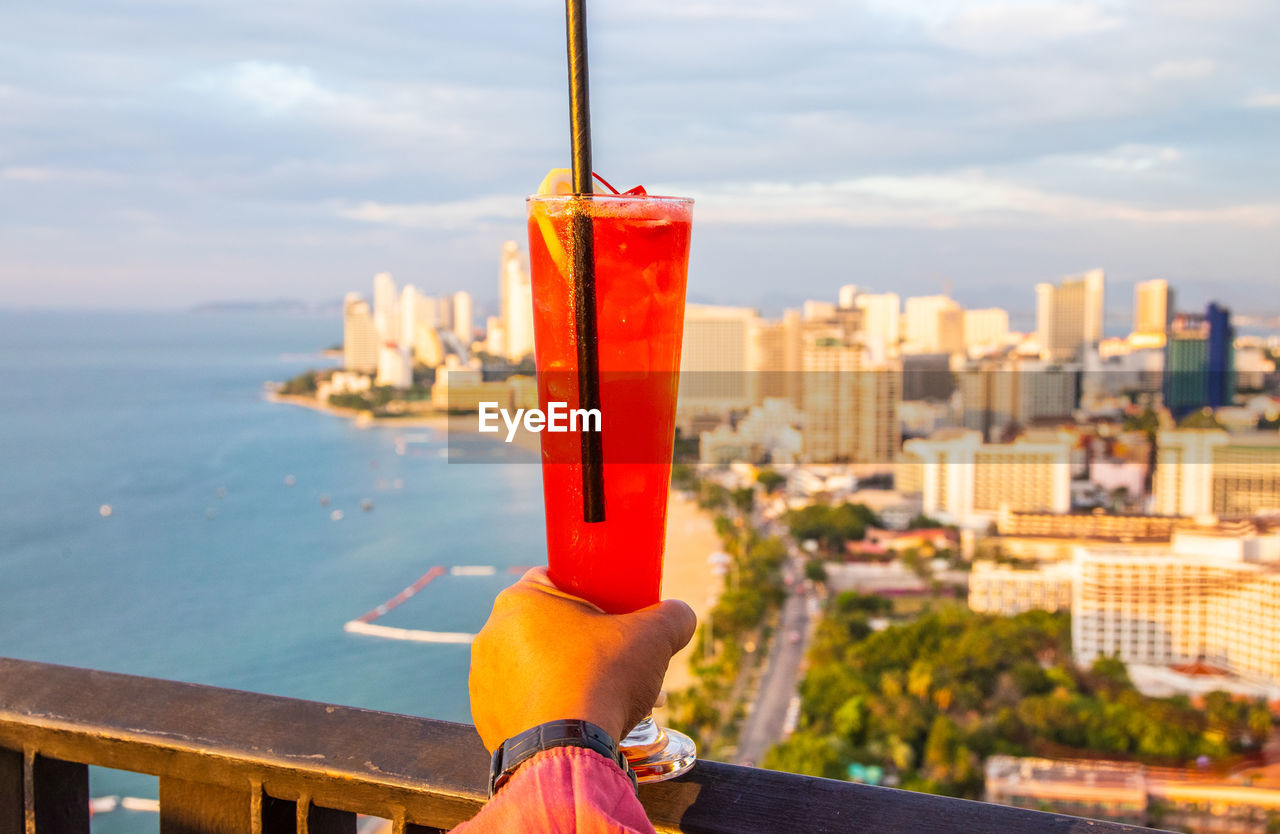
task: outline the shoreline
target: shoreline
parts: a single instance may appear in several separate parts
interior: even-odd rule
[[[266,401],[298,406],[334,416],[353,420],[358,426],[379,425],[400,425],[420,427],[429,427],[447,430],[450,424],[450,414],[438,412],[420,413],[403,416],[377,416],[367,411],[340,407],[321,402],[313,397],[283,394],[269,390],[264,394]]]
[[[690,605],[702,625],[711,606],[710,598],[722,590],[723,578],[712,575],[707,557],[721,549],[721,543],[715,531],[713,518],[679,490],[669,492],[661,595],[663,599],[679,599]],[[472,416],[437,413],[398,417],[376,417],[366,411],[332,406],[310,397],[268,391],[265,396],[268,401],[301,407],[354,421],[358,427],[402,425],[408,427],[431,427],[447,433],[458,428],[455,418]],[[664,691],[676,691],[688,688],[697,682],[689,667],[691,658],[698,647],[692,643],[672,657],[663,685]],[[538,452],[537,435],[530,435],[520,440],[533,440],[532,451]],[[468,435],[502,442],[499,438],[468,431]]]

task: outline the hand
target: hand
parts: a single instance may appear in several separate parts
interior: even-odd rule
[[[482,740],[490,752],[506,739],[539,724],[560,719],[582,719],[598,725],[619,741],[652,710],[671,657],[691,640],[697,619],[687,604],[672,599],[630,614],[610,615],[582,599],[561,591],[550,581],[544,568],[534,568],[496,598],[491,616],[473,642],[469,685],[472,716]]]

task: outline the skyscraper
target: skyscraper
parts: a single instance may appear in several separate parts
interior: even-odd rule
[[[896,366],[885,363],[871,364],[862,345],[845,342],[837,328],[827,334],[813,332],[805,334],[803,353],[804,382],[803,391],[805,423],[803,432],[805,457],[812,462],[842,462],[889,465],[896,457],[900,440],[898,405],[901,400],[901,371]]]
[[[399,333],[398,292],[394,279],[390,273],[383,272],[374,276],[374,288],[373,320],[381,342],[397,342]]]
[[[1135,287],[1134,314],[1134,332],[1140,334],[1165,334],[1173,313],[1173,293],[1167,282],[1161,279],[1155,279],[1138,283]]]
[[[474,339],[474,325],[473,300],[469,293],[460,290],[452,295],[452,328],[464,347],[469,347]]]
[[[882,362],[898,355],[900,335],[901,305],[899,296],[895,293],[871,294],[858,293],[854,299],[854,306],[862,311],[863,341],[873,362]]]
[[[948,316],[947,324],[942,323],[944,314],[955,313],[961,309],[955,301],[946,295],[907,298],[905,302],[905,335],[904,352],[917,353],[931,353],[948,352],[950,347],[943,344],[954,337],[962,340],[962,314],[958,320]]]
[[[372,373],[377,369],[379,340],[369,305],[360,294],[355,292],[346,294],[343,307],[344,316],[343,337],[344,370],[363,373]]]
[[[756,403],[755,372],[759,365],[755,360],[757,311],[749,308],[688,304],[686,308],[683,329],[680,375],[679,407],[685,414],[708,413],[722,414],[734,409],[745,409]]]
[[[534,353],[534,336],[531,280],[529,270],[514,241],[508,241],[503,246],[500,270],[500,315],[503,324],[505,352],[508,359],[518,361]]]
[[[963,315],[963,341],[966,348],[977,347],[997,347],[1003,345],[1007,339],[1009,330],[1007,311],[1001,308],[990,308],[975,310],[964,310]]]
[[[1085,346],[1095,344],[1101,340],[1103,333],[1105,302],[1105,272],[1099,268],[1081,275],[1067,278],[1058,285],[1043,283],[1037,285],[1037,337],[1043,358],[1055,361],[1076,359],[1082,357]]]
[[[1163,392],[1164,404],[1177,419],[1202,408],[1218,408],[1233,403],[1235,384],[1234,355],[1234,330],[1229,309],[1210,302],[1204,314],[1180,314],[1173,318],[1166,343]]]

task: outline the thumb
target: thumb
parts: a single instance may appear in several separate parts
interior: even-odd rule
[[[674,599],[669,599],[626,616],[632,619],[636,627],[650,633],[661,633],[669,642],[672,656],[690,642],[695,632],[697,624],[697,618],[690,606],[682,601]]]

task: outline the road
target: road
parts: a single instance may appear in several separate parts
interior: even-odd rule
[[[740,733],[737,760],[741,764],[758,765],[768,749],[782,738],[784,725],[789,704],[796,691],[799,679],[799,669],[808,645],[809,630],[808,625],[807,596],[801,583],[797,583],[797,591],[788,596],[782,610],[779,629],[772,645],[753,710],[745,719]],[[799,640],[793,643],[792,634],[799,634]]]

